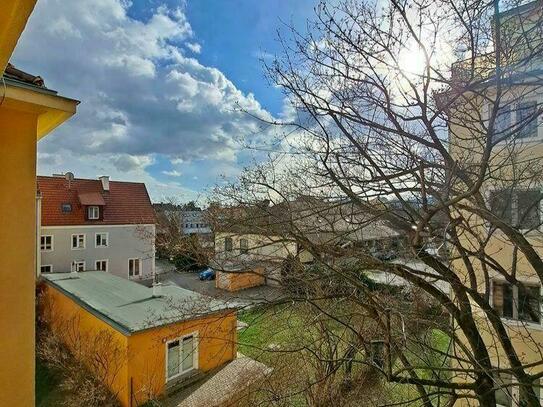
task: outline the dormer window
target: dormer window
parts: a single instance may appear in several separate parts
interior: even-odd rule
[[[88,206],[87,209],[87,216],[89,220],[98,220],[100,216],[100,211],[99,206]]]
[[[72,205],[69,203],[64,203],[61,205],[61,209],[63,213],[68,213],[72,212]]]

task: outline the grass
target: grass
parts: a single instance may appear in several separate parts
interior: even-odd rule
[[[49,368],[40,360],[36,360],[36,407],[52,407],[61,405],[64,398],[64,395],[61,388],[60,389],[61,378],[59,373],[54,371]]]
[[[288,350],[293,344],[300,343],[300,338],[304,337],[310,341],[313,330],[307,318],[302,318],[308,312],[315,312],[299,304],[290,304],[269,308],[248,310],[239,314],[238,318],[249,325],[239,333],[239,352],[272,366],[276,365],[279,355],[273,352],[267,352],[268,349]],[[431,366],[437,366],[442,367],[448,364],[447,358],[439,352],[447,353],[449,347],[450,339],[447,334],[437,329],[433,329],[424,333],[424,341],[427,345],[418,349],[416,345],[406,351],[406,356],[413,365],[430,367],[427,369],[416,369],[420,378],[436,378],[432,375]],[[389,401],[398,402],[418,399],[418,394],[414,385],[387,383],[383,383],[383,390],[388,393]],[[445,381],[449,379],[447,372],[439,372],[438,377]],[[433,400],[436,406],[441,405],[447,400]],[[339,333],[343,329],[332,327],[333,331]],[[281,357],[294,357],[295,354],[287,355]],[[413,405],[419,405],[419,402],[413,401]],[[397,361],[398,368],[401,362]],[[436,350],[432,352],[429,347]]]

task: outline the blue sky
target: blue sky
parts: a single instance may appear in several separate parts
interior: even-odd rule
[[[280,50],[275,31],[285,28],[283,23],[291,23],[303,30],[306,19],[312,15],[316,0],[162,0],[71,0],[40,0],[19,43],[12,62],[20,68],[43,76],[47,85],[65,95],[82,101],[77,115],[38,144],[38,170],[41,175],[72,170],[78,177],[92,178],[106,173],[114,179],[145,182],[154,201],[172,197],[184,201],[202,197],[207,188],[220,181],[221,176],[235,177],[243,166],[258,158],[241,148],[240,140],[273,137],[273,131],[238,110],[239,106],[258,116],[266,118],[280,117],[283,107],[283,95],[264,78],[260,57],[269,60]]]

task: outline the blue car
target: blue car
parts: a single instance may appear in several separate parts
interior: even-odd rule
[[[199,279],[203,281],[215,280],[215,271],[211,268],[207,268],[199,273]]]

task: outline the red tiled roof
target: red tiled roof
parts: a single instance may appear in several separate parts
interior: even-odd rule
[[[140,183],[109,181],[109,192],[102,190],[102,184],[100,180],[80,179],[75,179],[70,182],[63,177],[57,177],[37,176],[38,189],[42,196],[42,226],[81,225],[108,224],[152,224],[156,223],[154,210],[150,201],[145,185]],[[105,203],[103,215],[103,219],[97,220],[85,220],[84,206],[80,203],[79,196],[95,195],[99,194]],[[68,213],[62,212],[62,205],[68,203],[72,205],[72,211]]]
[[[83,192],[85,193],[80,192],[78,195],[78,198],[81,205],[96,205],[101,206],[105,205],[105,201],[101,193],[99,192]]]

